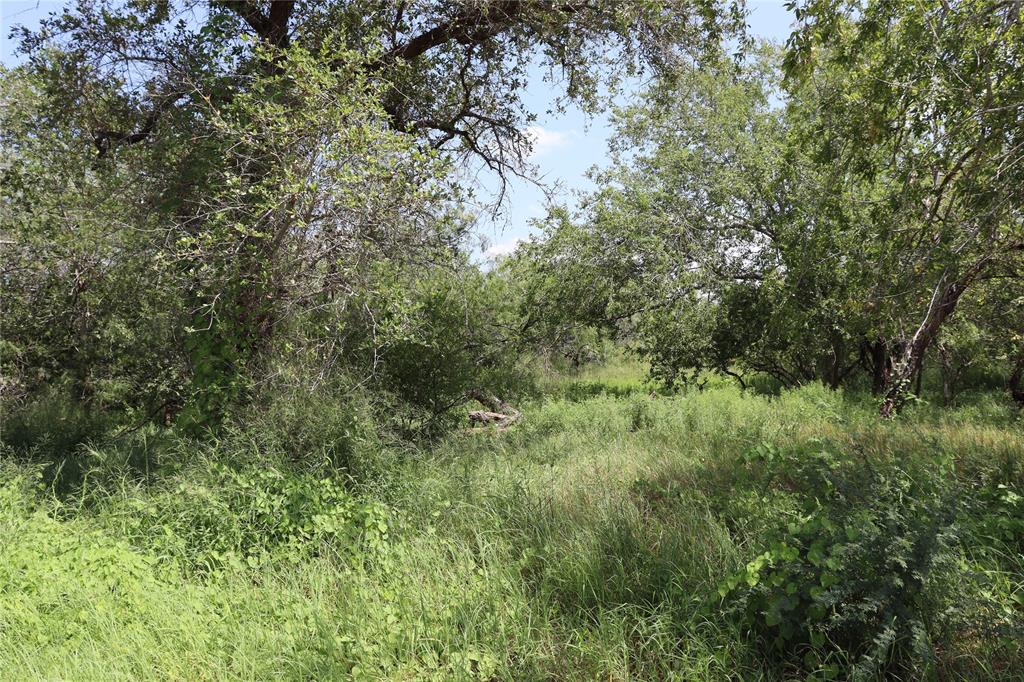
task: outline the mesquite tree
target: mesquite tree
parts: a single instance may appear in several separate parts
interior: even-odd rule
[[[915,4],[869,3],[854,14],[837,13],[829,2],[799,12],[805,23],[786,56],[789,78],[781,85],[770,60],[746,65],[678,70],[660,80],[641,100],[621,113],[613,165],[596,176],[599,186],[574,221],[562,212],[553,213],[547,241],[526,248],[522,257],[535,263],[530,308],[550,311],[547,317],[621,328],[625,318],[662,377],[672,381],[695,369],[740,374],[744,368],[769,373],[788,386],[818,378],[834,388],[862,368],[870,371],[884,417],[895,415],[906,401],[927,350],[971,289],[996,277],[1013,292],[1021,289],[1019,261],[1024,245],[1024,82],[1022,24],[1013,4],[966,3],[953,7],[937,4],[922,14]],[[1017,334],[1003,325],[998,333],[1007,343]]]
[[[866,239],[863,257],[874,274],[875,287],[866,297],[879,320],[878,339],[891,359],[883,376],[882,416],[891,416],[902,408],[926,352],[969,288],[1024,247],[1024,24],[1019,3],[984,0],[951,3],[937,2],[810,2],[797,9],[803,25],[792,40],[788,66],[795,79],[819,92],[816,138],[822,142],[821,153],[835,163],[842,186],[859,186],[870,216],[861,229]]]
[[[86,223],[104,231],[106,253],[89,258],[95,281],[111,282],[126,259],[154,270],[136,277],[172,297],[164,335],[183,358],[196,411],[213,414],[243,392],[242,376],[261,376],[285,330],[299,319],[316,321],[318,347],[338,349],[350,335],[323,321],[351,317],[353,304],[378,285],[380,271],[450,267],[465,227],[456,172],[462,164],[482,164],[502,177],[528,171],[530,113],[521,99],[531,65],[539,61],[565,84],[565,95],[587,107],[596,106],[599,82],[670,63],[684,50],[699,51],[736,25],[739,17],[710,0],[685,3],[480,0],[461,3],[389,0],[261,0],[208,3],[204,0],[78,0],[41,23],[39,31],[18,31],[27,63],[5,75],[5,81],[31,92],[35,107],[22,107],[5,143],[9,174],[53,209],[45,226],[29,215],[31,200],[12,205],[14,254],[53,260],[63,256],[31,250],[27,245],[50,231],[82,236]],[[72,152],[61,189],[46,176],[59,148]],[[19,363],[32,366],[31,331],[8,328],[19,347]],[[76,264],[55,262],[17,271],[52,280]],[[35,283],[12,287],[11,307],[27,306]],[[375,340],[385,335],[366,303],[361,318]],[[90,207],[104,200],[110,205],[105,213]],[[55,366],[68,354],[49,354]]]
[[[523,257],[534,262],[529,308],[549,311],[548,318],[611,326],[636,338],[658,376],[672,384],[705,370],[734,375],[743,386],[743,371],[765,372],[789,387],[819,378],[835,388],[858,367],[863,316],[850,305],[852,282],[846,265],[859,241],[843,227],[852,219],[849,198],[836,193],[828,173],[800,143],[799,127],[806,110],[796,105],[783,106],[777,50],[762,46],[760,58],[739,66],[725,58],[699,69],[684,67],[660,80],[633,105],[619,111],[612,166],[594,175],[600,187],[586,202],[576,221],[557,211],[549,223],[548,240],[525,249]]]

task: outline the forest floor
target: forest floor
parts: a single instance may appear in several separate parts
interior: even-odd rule
[[[238,441],[202,445],[153,428],[114,444],[80,449],[83,475],[73,491],[56,491],[44,449],[0,461],[0,680],[276,679],[697,680],[896,675],[904,679],[1017,679],[1024,666],[1024,425],[999,396],[983,396],[953,411],[917,405],[894,423],[879,422],[871,398],[809,387],[772,396],[744,395],[727,383],[677,396],[652,395],[636,368],[618,367],[550,381],[543,398],[523,406],[523,422],[503,431],[458,432],[432,447],[394,453],[386,474],[357,482],[322,477]]]

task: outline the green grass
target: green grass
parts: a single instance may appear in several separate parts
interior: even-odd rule
[[[949,412],[919,405],[897,423],[879,423],[870,400],[811,387],[769,398],[742,394],[727,384],[675,397],[651,396],[634,367],[619,366],[553,384],[546,399],[525,406],[524,422],[507,431],[459,432],[433,447],[392,453],[385,474],[321,484],[323,473],[234,439],[210,446],[152,430],[78,455],[84,483],[56,490],[51,472],[21,453],[0,468],[0,679],[266,679],[749,680],[850,674],[871,652],[854,644],[822,645],[813,659],[804,644],[772,643],[780,630],[753,607],[777,574],[791,581],[819,578],[794,523],[857,514],[914,549],[907,554],[923,565],[920,594],[912,604],[926,652],[898,639],[887,671],[904,679],[1015,679],[1024,663],[1020,633],[1024,610],[1024,503],[1024,432],[1020,419],[996,399]],[[781,539],[799,547],[800,557],[784,566],[781,560],[722,596],[730,577],[751,576],[750,564]],[[867,563],[835,568],[844,581],[877,567],[867,549],[841,536],[833,546],[834,559]],[[938,534],[926,520],[952,509]],[[604,387],[586,395],[573,382]],[[825,495],[822,480],[841,492]]]

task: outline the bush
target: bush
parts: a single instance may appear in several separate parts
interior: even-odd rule
[[[522,359],[521,339],[517,338],[516,296],[514,282],[501,272],[481,273],[472,268],[458,267],[451,269],[437,268],[416,282],[403,282],[397,274],[383,276],[379,291],[366,302],[366,309],[375,309],[373,315],[353,317],[345,331],[360,339],[357,355],[363,358],[353,372],[366,377],[381,405],[381,423],[392,424],[403,438],[433,437],[451,429],[465,417],[456,410],[466,402],[469,390],[479,388],[512,402],[533,390],[533,374]]]
[[[61,460],[75,453],[80,446],[101,437],[111,427],[111,418],[100,411],[90,410],[80,402],[73,400],[64,393],[54,390],[40,395],[27,404],[3,414],[3,427],[0,431],[0,438],[4,444],[21,454],[41,459]]]
[[[336,384],[311,390],[302,385],[281,387],[266,398],[263,405],[234,413],[227,429],[225,447],[236,451],[242,450],[261,453],[264,458],[282,457],[290,462],[315,470],[342,470],[354,476],[372,473],[374,466],[373,457],[381,448],[370,401],[362,392]]]
[[[110,506],[105,513],[121,524],[123,533],[137,545],[169,558],[186,573],[211,574],[223,569],[235,569],[283,560],[295,563],[329,550],[336,555],[352,557],[388,542],[391,512],[381,503],[359,499],[334,480],[295,473],[273,467],[247,466],[239,469],[216,464],[206,475],[192,475],[147,496],[131,496]]]
[[[635,432],[647,429],[651,427],[655,424],[655,419],[651,412],[650,399],[646,397],[637,397],[633,396],[628,403],[628,412],[630,427],[630,431]]]
[[[746,455],[748,464],[764,467],[770,479],[798,492],[801,504],[799,515],[769,534],[765,549],[719,586],[719,596],[725,599],[728,614],[745,630],[769,641],[779,653],[827,677],[845,669],[855,678],[870,678],[893,669],[919,669],[933,663],[930,637],[935,626],[957,608],[955,595],[945,591],[958,566],[958,500],[943,492],[937,475],[921,469],[911,472],[896,465],[841,457],[827,451],[784,454],[766,443]]]
[[[89,470],[85,452],[89,444],[100,441],[109,430],[114,420],[102,412],[88,409],[61,392],[48,391],[10,414],[3,414],[4,423],[0,431],[0,449],[4,456],[19,461],[46,465],[45,477],[54,491],[63,495],[77,489]]]

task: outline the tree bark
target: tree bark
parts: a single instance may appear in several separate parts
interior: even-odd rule
[[[471,389],[466,395],[489,409],[485,410],[474,411],[469,414],[469,419],[472,424],[492,424],[504,428],[512,425],[521,419],[521,413],[513,407],[499,398],[480,389]]]
[[[953,314],[962,295],[973,280],[982,272],[992,259],[991,254],[978,260],[967,269],[961,277],[951,282],[945,274],[941,277],[934,290],[925,316],[912,337],[904,346],[894,363],[886,386],[884,398],[880,407],[880,415],[887,419],[895,417],[902,409],[907,400],[912,379],[920,369],[925,352],[937,336],[944,322]]]
[[[518,418],[504,413],[499,413],[482,410],[470,412],[469,419],[472,424],[490,425],[492,424],[501,427],[506,427],[516,422]]]
[[[1018,358],[1008,381],[1008,389],[1012,398],[1020,407],[1024,408],[1024,354]]]

